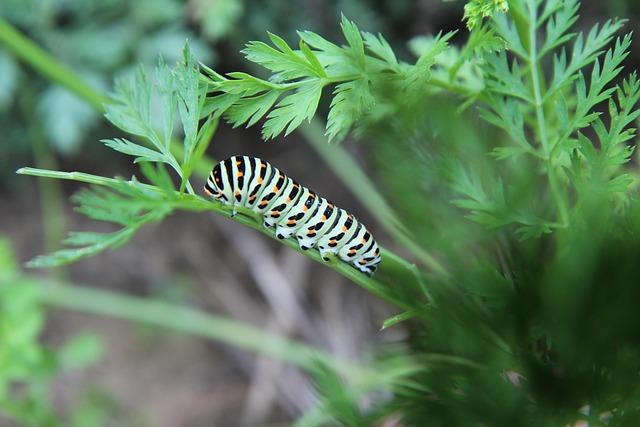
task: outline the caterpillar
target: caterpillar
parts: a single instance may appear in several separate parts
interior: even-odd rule
[[[355,266],[359,270],[368,275],[372,275],[381,261],[379,247],[369,231],[355,216],[336,206],[331,202],[298,183],[267,162],[258,158],[246,156],[233,156],[214,165],[204,188],[205,194],[211,198],[225,204],[245,207],[263,216],[265,227],[275,227],[275,234],[278,239],[285,239],[295,236],[302,251],[317,247],[324,261],[330,261],[330,254],[337,254],[340,259]]]

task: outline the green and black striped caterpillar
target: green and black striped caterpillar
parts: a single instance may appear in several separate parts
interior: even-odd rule
[[[351,214],[293,180],[267,162],[257,158],[246,156],[233,156],[217,164],[213,168],[204,188],[206,194],[216,200],[226,204],[245,207],[264,216],[264,227],[276,225],[276,238],[283,239],[295,236],[302,250],[308,250],[316,245],[324,261],[329,261],[329,253],[336,254],[344,261],[352,264],[362,272],[369,275],[373,273],[381,261],[380,251],[376,242],[366,228]]]

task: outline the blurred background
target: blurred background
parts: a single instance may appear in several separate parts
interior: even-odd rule
[[[378,346],[401,339],[402,328],[379,332],[382,321],[394,313],[378,300],[331,271],[249,229],[214,215],[180,213],[157,225],[144,227],[127,246],[77,263],[68,268],[24,273],[191,306],[253,324],[261,329],[308,343],[348,359],[363,360]],[[248,40],[265,40],[267,30],[293,41],[296,29],[310,29],[331,40],[341,40],[338,23],[342,12],[366,31],[383,33],[403,60],[413,60],[407,43],[416,36],[460,29],[453,42],[464,40],[463,1],[419,0],[376,1],[372,0],[185,0],[85,0],[0,0],[0,17],[35,42],[101,93],[109,92],[114,78],[130,73],[140,63],[151,70],[161,56],[170,64],[176,61],[186,38],[198,59],[219,72],[248,71],[239,51]],[[40,337],[42,343],[56,348],[75,336],[81,336],[77,352],[91,362],[84,370],[60,370],[52,381],[52,406],[60,414],[72,414],[79,425],[142,426],[286,425],[312,406],[314,398],[311,380],[292,366],[206,340],[111,318],[49,308]],[[21,62],[0,43],[0,239],[4,239],[6,264],[14,251],[18,266],[39,254],[56,250],[68,230],[94,230],[100,226],[73,212],[68,197],[79,188],[78,184],[16,176],[15,169],[24,166],[130,177],[136,171],[129,158],[104,147],[98,140],[118,135],[93,107]],[[304,135],[299,133],[264,144],[257,128],[234,130],[221,123],[208,152],[219,160],[238,153],[259,156],[273,163],[303,183],[357,214],[385,246],[393,246],[379,227],[326,165]],[[580,24],[586,27],[608,16],[630,17],[627,30],[637,32],[640,22],[640,5],[636,0],[583,1]],[[344,145],[379,182],[384,180],[384,160],[402,161],[410,148],[385,153],[349,139]],[[635,47],[627,66],[638,68],[640,51]],[[392,129],[379,129],[380,138],[398,137]],[[385,188],[393,200],[399,189]],[[0,426],[15,425],[0,416]],[[406,133],[426,132],[418,126]]]

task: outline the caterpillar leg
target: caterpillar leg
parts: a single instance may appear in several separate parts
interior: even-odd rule
[[[295,229],[278,225],[276,228],[276,237],[279,239],[285,239],[289,238],[295,234]]]
[[[314,237],[308,237],[308,234],[296,234],[296,237],[298,241],[299,245],[299,247],[303,250],[307,250],[312,248],[315,247],[317,239],[314,233]]]
[[[338,259],[334,253],[330,252],[325,252],[327,253],[321,254],[322,261],[328,264],[334,264],[339,261],[338,260]]]
[[[336,254],[332,249],[328,249],[322,246],[318,246],[318,247],[322,260],[327,263],[332,263],[336,262],[337,259]]]

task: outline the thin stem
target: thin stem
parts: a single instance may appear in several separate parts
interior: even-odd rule
[[[207,313],[191,308],[145,298],[135,297],[114,292],[60,283],[50,283],[43,287],[40,296],[43,303],[51,306],[145,323],[222,342],[249,351],[269,356],[295,365],[310,371],[314,369],[318,361],[322,362],[353,378],[362,379],[375,374],[362,367],[337,358],[319,349],[281,337],[233,320]]]
[[[95,185],[112,186],[120,182],[118,179],[105,177],[79,172],[66,172],[51,170],[47,170],[29,167],[24,167],[16,170],[16,174],[50,178],[76,181]],[[157,187],[145,184],[140,184],[152,191],[161,192]]]
[[[87,84],[81,79],[77,77],[73,71],[59,62],[52,56],[40,48],[35,43],[11,26],[7,21],[0,17],[0,43],[18,58],[28,64],[41,74],[50,80],[63,86],[80,97],[96,109],[102,111],[104,105],[109,99]]]
[[[43,179],[38,179],[38,185],[42,223],[44,238],[44,251],[51,252],[60,249],[60,242],[64,237],[66,226],[64,211],[64,196],[60,182]],[[40,126],[28,126],[28,135],[32,142],[31,147],[34,161],[37,167],[44,168],[57,169],[58,165],[52,149],[48,144]],[[26,118],[34,111],[35,107],[34,103],[35,95],[33,90],[30,86],[21,95],[19,105]],[[63,269],[58,269],[52,272],[58,279],[62,279],[65,273]]]
[[[232,206],[206,200],[198,196],[176,192],[166,199],[165,203],[171,205],[171,208],[197,212],[210,211],[227,217],[234,221],[254,229],[306,256],[334,270],[346,278],[379,297],[405,310],[414,308],[394,295],[393,290],[389,285],[371,277],[367,276],[350,265],[341,261],[324,262],[318,251],[314,250],[302,251],[294,239],[279,240],[275,236],[273,230],[263,227],[261,218],[252,211],[240,206]],[[18,174],[42,177],[77,181],[97,185],[112,187],[126,181],[78,172],[70,172],[52,171],[33,168],[22,168],[17,171]],[[384,261],[381,265],[381,272],[400,270],[413,274],[414,268],[413,264],[389,250],[381,247],[381,254]],[[147,190],[162,194],[163,190],[151,185],[136,182],[135,185],[142,186]]]
[[[530,14],[529,21],[529,68],[531,76],[533,88],[536,114],[538,129],[540,140],[545,157],[548,158],[549,152],[548,139],[546,129],[546,125],[541,92],[541,84],[537,66],[538,62],[537,54],[536,19],[537,12],[535,3],[529,1],[528,4]]]
[[[558,209],[561,224],[568,224],[568,215],[565,198],[559,185],[550,151],[547,132],[547,126],[545,118],[544,105],[541,92],[542,83],[538,68],[537,35],[536,31],[537,27],[537,7],[534,1],[528,1],[529,16],[529,20],[528,24],[529,30],[528,36],[529,40],[529,68],[533,89],[537,125],[538,129],[538,133],[544,155],[551,194]]]

